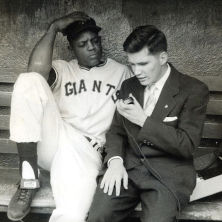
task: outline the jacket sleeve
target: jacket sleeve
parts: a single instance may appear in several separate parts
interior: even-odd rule
[[[118,156],[124,159],[124,148],[126,144],[125,144],[127,140],[127,135],[124,127],[123,126],[123,117],[118,113],[117,109],[116,109],[111,125],[109,130],[106,134],[106,140],[105,149],[106,155],[104,161],[105,165],[107,163],[109,159],[115,156]],[[124,95],[125,82],[125,80],[122,84],[119,94],[119,99],[120,99],[124,98],[123,93]]]
[[[106,140],[105,149],[106,155],[104,161],[104,163],[107,163],[109,159],[115,156],[120,156],[122,159],[124,155],[124,141],[126,141],[126,135],[125,130],[122,125],[122,118],[118,111],[116,110],[111,126],[109,130],[106,135]]]
[[[190,93],[186,100],[180,113],[178,117],[178,124],[176,127],[168,125],[165,123],[158,120],[153,119],[152,117],[148,117],[145,122],[138,135],[137,139],[140,143],[145,140],[149,141],[154,145],[155,149],[159,149],[169,154],[181,157],[191,159],[194,151],[198,146],[200,141],[204,121],[206,112],[207,105],[209,97],[209,92],[207,88],[203,83],[198,87],[194,87],[190,89]]]

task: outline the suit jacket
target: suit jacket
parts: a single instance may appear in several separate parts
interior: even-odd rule
[[[129,170],[142,163],[143,158],[136,150],[137,143],[139,145],[154,171],[160,175],[161,179],[176,196],[182,205],[188,202],[191,194],[195,186],[196,180],[196,173],[193,164],[193,153],[198,146],[200,141],[206,110],[209,94],[207,86],[198,80],[187,75],[181,74],[171,64],[171,73],[164,86],[151,116],[146,118],[143,128],[127,120],[116,111],[111,127],[106,136],[106,156],[104,160],[105,164],[112,156],[122,156],[126,169]],[[128,97],[129,93],[132,93],[142,107],[144,96],[144,88],[135,76],[123,82],[120,92],[120,97],[124,99]],[[177,117],[177,120],[166,122],[163,121],[165,117]]]

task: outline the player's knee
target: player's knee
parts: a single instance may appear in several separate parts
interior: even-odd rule
[[[23,95],[25,94],[26,96],[30,94],[27,92],[31,92],[35,91],[35,88],[37,88],[32,86],[36,85],[38,86],[42,85],[43,82],[46,81],[40,74],[33,72],[29,72],[31,73],[21,73],[18,77],[14,86],[13,95],[13,96],[15,95],[20,96],[18,95]]]
[[[33,80],[37,80],[37,81],[42,78],[40,74],[35,72],[29,72],[25,73],[21,73],[18,77],[17,81],[15,82],[25,82],[23,81],[27,82],[31,81],[32,82]]]
[[[14,88],[14,92],[16,91],[21,92],[19,91],[23,92],[23,91],[28,89],[32,87],[34,83],[35,85],[36,83],[36,82],[40,81],[41,76],[39,76],[41,75],[36,73],[30,72],[32,73],[21,73],[18,77],[15,84]]]

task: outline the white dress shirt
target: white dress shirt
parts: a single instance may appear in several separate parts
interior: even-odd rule
[[[161,93],[164,85],[169,76],[171,71],[171,68],[168,63],[167,65],[167,69],[165,73],[157,82],[152,84],[151,86],[147,86],[144,91],[144,101],[143,108],[145,112],[146,115],[149,116],[151,115],[155,107]]]

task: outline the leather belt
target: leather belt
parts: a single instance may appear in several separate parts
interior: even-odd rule
[[[93,147],[94,149],[95,147],[96,151],[100,152],[101,154],[103,151],[103,147],[99,146],[100,145],[96,142],[93,143],[91,138],[86,136],[85,137],[89,142],[89,144],[90,142]]]

